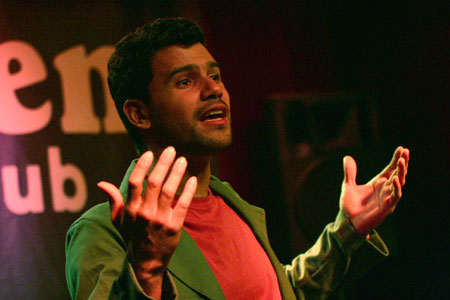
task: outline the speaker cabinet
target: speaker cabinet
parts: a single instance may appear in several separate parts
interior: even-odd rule
[[[358,171],[358,178],[365,179],[371,178],[377,170],[377,153],[379,149],[380,139],[376,96],[364,93],[323,93],[319,94],[303,94],[273,97],[265,102],[265,109],[267,126],[276,144],[277,161],[281,170],[282,184],[280,191],[286,200],[287,215],[292,239],[293,254],[308,249],[321,232],[326,224],[333,221],[339,209],[339,201],[340,189],[343,177],[342,157],[347,154],[354,156],[358,163],[364,164],[365,168]],[[366,170],[371,173],[366,175]]]

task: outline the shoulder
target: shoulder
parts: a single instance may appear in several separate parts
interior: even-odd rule
[[[113,239],[122,244],[122,239],[120,234],[111,221],[109,202],[105,202],[94,206],[81,215],[70,227],[67,234],[67,242],[70,242],[74,237],[82,238],[83,243],[88,243],[88,241],[94,242],[105,239]]]
[[[109,203],[107,202],[103,202],[105,203],[98,204],[89,209],[80,216],[72,225],[73,226],[81,222],[86,221],[103,224],[111,223],[110,219],[111,217]]]

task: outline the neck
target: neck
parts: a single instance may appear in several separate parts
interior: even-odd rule
[[[211,170],[210,165],[211,156],[209,155],[196,156],[190,155],[185,155],[182,153],[177,152],[177,157],[184,156],[188,162],[188,166],[177,191],[177,195],[181,194],[184,188],[186,182],[190,177],[195,176],[197,177],[197,189],[193,197],[206,197],[208,194],[208,189],[209,187]],[[151,145],[150,148],[154,154],[155,158],[155,163],[164,149],[155,145]]]
[[[193,197],[207,197],[208,193],[211,172],[210,165],[210,161],[211,157],[209,156],[197,157],[186,157],[188,164],[187,169],[184,175],[181,183],[177,193],[180,195],[184,187],[185,182],[192,176],[196,176],[198,184],[197,185],[197,190]]]

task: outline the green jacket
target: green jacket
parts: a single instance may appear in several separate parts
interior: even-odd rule
[[[253,206],[241,199],[228,183],[223,182],[211,175],[210,188],[215,194],[219,195],[247,222],[267,254],[275,269],[283,299],[324,299],[341,281],[349,268],[352,253],[367,241],[383,255],[387,255],[388,251],[383,242],[374,231],[369,240],[363,239],[356,233],[346,217],[340,212],[334,222],[329,224],[311,249],[295,258],[290,265],[283,266],[278,260],[270,245],[266,230],[264,209]],[[69,291],[73,299],[149,299],[142,290],[135,276],[126,254],[126,245],[120,234],[110,221],[109,203],[104,203],[93,207],[76,220],[69,229],[66,240],[66,274]],[[202,253],[190,236],[183,228],[180,242],[171,259],[163,285],[163,299],[225,299],[219,284]],[[133,161],[121,185],[122,195],[127,195],[128,178],[135,165]]]

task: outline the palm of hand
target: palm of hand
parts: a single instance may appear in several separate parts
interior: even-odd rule
[[[379,174],[366,184],[362,185],[356,185],[356,179],[357,167],[354,159],[348,156],[344,158],[344,165],[345,177],[342,186],[340,201],[340,209],[347,215],[357,232],[361,234],[367,234],[383,222],[394,210],[401,196],[407,170],[407,166],[409,159],[409,150],[399,147],[395,152],[391,163]]]

